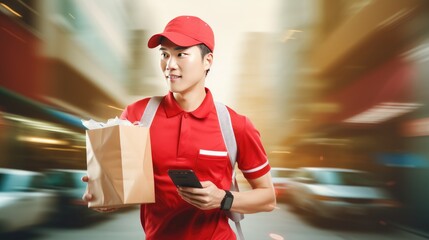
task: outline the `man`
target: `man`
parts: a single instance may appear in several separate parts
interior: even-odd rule
[[[141,205],[141,221],[147,240],[178,239],[210,239],[223,240],[237,239],[228,222],[227,212],[252,213],[273,210],[276,203],[267,156],[260,140],[259,134],[247,117],[239,115],[228,107],[237,144],[237,163],[252,188],[251,190],[239,192],[229,192],[231,184],[232,168],[222,136],[212,95],[209,89],[205,88],[205,78],[213,62],[214,36],[211,27],[199,18],[192,16],[179,16],[169,22],[162,33],[152,36],[147,43],[149,48],[160,46],[160,65],[170,91],[163,99],[156,113],[150,129],[155,183],[155,203]],[[168,169],[192,169],[200,180],[203,188],[176,187],[168,176]],[[149,100],[146,98],[129,105],[120,117],[132,122],[139,121]],[[93,196],[87,192],[83,197],[89,202]],[[112,209],[97,209],[101,211],[109,211]]]

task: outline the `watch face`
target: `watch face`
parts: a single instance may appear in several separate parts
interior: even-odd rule
[[[234,197],[231,192],[230,192],[226,190],[225,189],[226,194],[223,199],[221,203],[221,209],[224,210],[230,210],[232,206],[232,204]]]
[[[225,210],[229,210],[231,208],[233,200],[233,198],[229,197],[228,196],[225,200],[224,207]]]

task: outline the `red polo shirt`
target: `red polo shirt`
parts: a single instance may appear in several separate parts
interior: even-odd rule
[[[187,203],[180,198],[174,185],[167,174],[168,169],[193,169],[201,181],[211,181],[222,189],[229,189],[231,184],[232,167],[226,152],[226,147],[223,140],[211,92],[206,88],[207,95],[201,105],[194,112],[186,112],[182,110],[175,100],[171,92],[163,98],[150,128],[155,185],[155,203],[141,205],[141,221],[147,240],[180,239],[210,239],[215,240],[236,239],[235,235],[230,226],[225,212],[219,209],[215,209],[207,211],[199,209]],[[260,135],[247,117],[240,115],[228,108],[230,114],[238,149],[237,158],[238,167],[243,173],[246,178],[257,178],[267,173],[270,169],[265,151],[260,140]],[[150,98],[145,98],[128,106],[121,117],[132,122],[139,121]]]

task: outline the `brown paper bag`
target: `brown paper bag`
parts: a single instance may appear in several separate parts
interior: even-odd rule
[[[114,126],[90,130],[86,130],[87,164],[87,171],[89,179],[88,188],[94,199],[88,203],[88,207],[124,207],[129,205],[155,202],[154,189],[154,184],[152,160],[150,140],[149,128],[134,126],[125,126],[118,125]]]

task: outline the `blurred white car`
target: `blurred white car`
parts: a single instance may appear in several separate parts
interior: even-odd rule
[[[74,224],[72,225],[80,224],[84,224],[88,217],[102,216],[101,214],[93,210],[88,208],[87,202],[83,201],[82,198],[86,190],[87,184],[80,179],[84,176],[87,175],[86,170],[74,169],[48,169],[43,172],[46,175],[44,183],[44,188],[48,189],[55,194],[57,200],[55,205],[51,207],[56,211],[53,217],[53,221],[57,224]]]
[[[292,174],[296,173],[296,169],[290,168],[276,167],[272,167],[271,170],[271,174],[272,180],[274,187],[277,200],[288,200],[289,190],[289,179],[294,175]]]
[[[389,214],[391,210],[397,208],[399,204],[375,177],[371,174],[367,172],[349,169],[329,168],[299,168],[294,177],[290,179],[289,185],[290,189],[290,201],[296,209],[304,210],[315,216],[323,218],[360,220],[370,218],[381,218]]]
[[[11,232],[26,229],[30,227],[45,223],[48,219],[51,212],[51,206],[55,200],[53,194],[44,191],[40,188],[43,180],[43,175],[37,172],[13,169],[0,168],[0,233]]]

